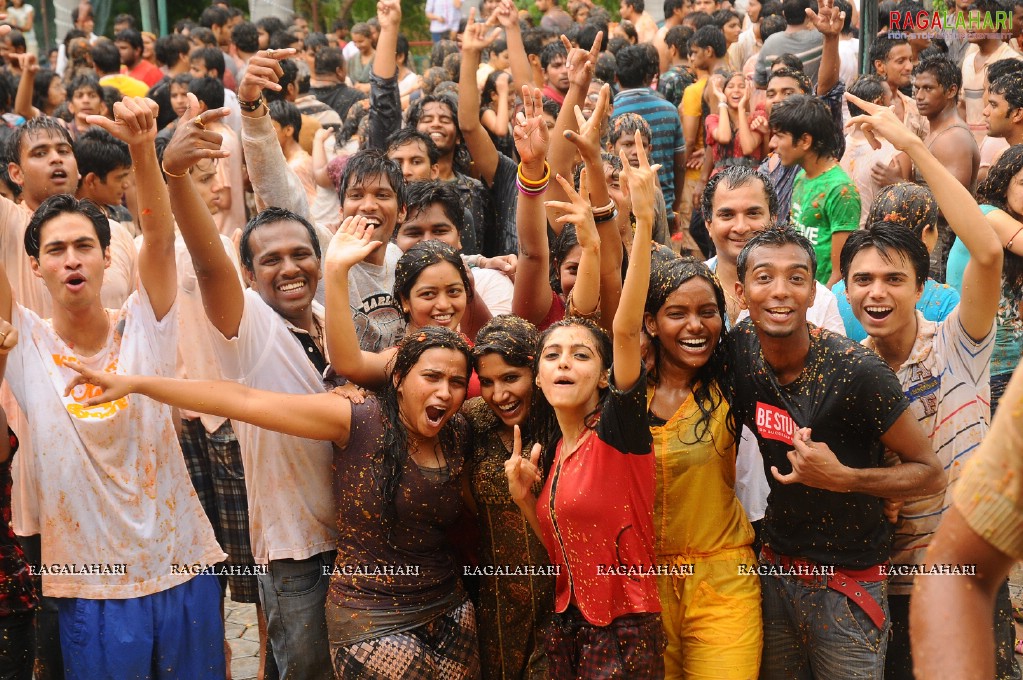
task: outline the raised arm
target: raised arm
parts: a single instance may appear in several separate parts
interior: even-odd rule
[[[639,151],[639,167],[632,168],[622,152],[623,172],[623,184],[631,197],[636,221],[636,231],[625,281],[623,285],[621,300],[613,321],[613,372],[617,389],[627,391],[640,379],[642,368],[640,337],[650,274],[652,229],[654,220],[654,197],[660,190],[657,174],[658,165],[651,166],[648,161],[640,132],[636,130],[636,147]]]
[[[480,94],[477,87],[476,74],[480,63],[482,52],[498,38],[500,33],[500,28],[491,29],[490,22],[485,24],[475,22],[475,8],[471,8],[463,37],[458,94],[458,126],[473,161],[476,176],[489,185],[493,182],[499,163],[499,153],[480,120]]]
[[[402,109],[397,77],[396,48],[402,17],[400,0],[380,0],[377,4],[377,18],[380,24],[380,31],[370,78],[370,105],[373,115],[369,116],[366,148],[386,149],[386,138],[401,127],[401,113]]]
[[[600,297],[601,242],[596,227],[590,202],[574,190],[570,181],[559,175],[556,178],[569,198],[570,202],[546,202],[547,207],[553,207],[562,215],[557,219],[563,226],[570,223],[575,225],[577,238],[581,251],[576,280],[571,295],[573,306],[580,316],[589,316],[597,311]],[[579,190],[588,194],[586,177],[589,169],[583,168]]]
[[[66,364],[79,373],[68,385],[65,391],[66,396],[78,385],[91,385],[100,389],[100,393],[83,402],[89,406],[115,401],[129,394],[139,394],[180,409],[186,409],[246,422],[261,428],[303,438],[335,442],[342,446],[347,444],[351,421],[351,401],[329,393],[309,394],[291,394],[257,390],[232,381],[197,381],[93,371],[79,364]]]
[[[741,148],[743,154],[748,156],[753,154],[760,148],[762,141],[762,135],[758,132],[754,132],[750,126],[749,115],[747,108],[748,104],[749,90],[752,85],[748,82],[744,81],[744,89],[742,97],[739,102],[737,132]]]
[[[522,87],[533,87],[533,75],[522,37],[517,8],[512,0],[501,0],[500,4],[492,11],[492,17],[496,17],[498,24],[504,29],[509,53],[509,66],[512,74],[514,91],[520,91]]]
[[[838,83],[840,68],[839,46],[840,34],[844,24],[845,13],[838,10],[834,5],[834,0],[819,0],[817,12],[809,8],[805,10],[808,22],[816,28],[823,36],[822,54],[818,72],[818,80],[816,90],[817,96],[824,96]]]
[[[222,135],[205,129],[206,124],[225,118],[230,111],[225,108],[208,111],[198,116],[199,105],[195,95],[188,93],[189,106],[164,152],[163,163],[172,202],[172,211],[189,252],[198,281],[206,315],[219,332],[227,339],[236,338],[244,309],[243,289],[236,268],[221,243],[217,227],[204,201],[198,193],[191,176],[191,169],[200,161],[222,158],[226,155],[221,149]]]
[[[139,279],[147,294],[157,320],[161,319],[169,312],[177,294],[177,282],[174,243],[174,224],[167,187],[161,173],[155,147],[157,104],[150,99],[125,97],[122,101],[114,104],[114,120],[98,115],[89,115],[86,120],[91,125],[100,126],[128,145],[133,164],[137,195],[141,197],[138,218],[144,238],[138,259]]]
[[[1000,300],[1003,248],[998,236],[987,221],[970,192],[942,161],[930,152],[921,139],[907,129],[889,108],[869,103],[847,94],[847,98],[855,104],[866,103],[870,108],[864,108],[868,115],[855,118],[851,122],[860,122],[870,134],[867,139],[878,135],[887,139],[898,149],[907,153],[927,183],[937,200],[939,208],[952,229],[970,252],[970,261],[964,273],[960,307],[960,320],[964,329],[973,339],[981,339],[990,332]]]
[[[387,366],[395,351],[393,347],[380,353],[367,352],[360,348],[358,337],[350,309],[348,279],[350,270],[382,244],[372,239],[372,230],[363,216],[350,216],[345,218],[332,239],[324,261],[326,285],[326,339],[328,356],[334,358],[333,365],[337,372],[360,386],[375,389],[384,384],[389,374]]]
[[[18,59],[22,69],[22,75],[17,90],[15,101],[15,113],[23,117],[27,120],[39,116],[40,112],[32,104],[35,76],[39,70],[37,58],[33,53],[15,55]]]
[[[518,237],[518,263],[513,293],[512,313],[538,325],[549,313],[554,295],[549,280],[550,252],[543,196],[550,178],[550,168],[545,161],[549,136],[542,114],[542,95],[540,89],[522,87],[524,111],[520,113],[513,132],[516,146],[521,160],[519,165],[520,185],[516,216],[516,225]],[[522,178],[537,189],[522,190]]]

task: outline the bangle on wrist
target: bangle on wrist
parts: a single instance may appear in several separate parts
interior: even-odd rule
[[[262,107],[266,106],[266,102],[262,92],[256,100],[248,101],[239,99],[238,104],[241,111],[245,112],[252,113],[258,110]]]
[[[175,174],[168,171],[165,166],[162,160],[160,165],[161,169],[165,176],[175,178],[183,178],[188,174],[188,170],[180,174]]]
[[[593,219],[595,224],[601,224],[616,220],[619,214],[616,207],[609,212],[605,214],[599,215],[594,214]]]
[[[598,208],[594,207],[590,209],[595,219],[599,217],[603,217],[615,211],[617,205],[612,197],[608,205]]]
[[[523,165],[520,161],[518,168],[517,178],[520,188],[535,189],[541,187],[545,190],[548,183],[551,177],[551,169],[548,163],[544,160],[544,174],[540,180],[533,180],[526,178],[523,172]]]

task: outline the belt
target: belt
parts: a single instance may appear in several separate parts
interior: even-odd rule
[[[887,578],[887,563],[858,570],[834,567],[833,572],[824,577],[797,575],[793,576],[804,581],[819,581],[827,588],[843,595],[856,604],[871,620],[879,630],[883,630],[886,618],[883,608],[871,594],[860,587],[860,583],[884,582]],[[803,558],[796,558],[776,554],[765,544],[760,551],[765,560],[778,564],[786,569],[795,569],[800,568],[804,571],[816,567],[818,572],[827,571],[819,563]]]

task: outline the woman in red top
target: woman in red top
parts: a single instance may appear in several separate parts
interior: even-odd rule
[[[654,462],[647,418],[640,340],[643,307],[649,281],[654,194],[660,190],[655,172],[641,149],[638,169],[625,164],[624,174],[637,218],[637,232],[621,299],[613,320],[614,343],[593,323],[571,317],[554,324],[541,336],[535,378],[542,393],[535,408],[542,420],[544,411],[552,415],[537,440],[547,443],[541,463],[541,445],[534,445],[528,459],[513,455],[506,465],[511,495],[544,544],[558,572],[554,624],[547,644],[551,678],[603,677],[662,678],[664,641],[654,560],[653,533]],[[598,241],[589,205],[567,186],[570,202],[551,206],[566,211],[561,220],[575,222],[581,242]],[[547,473],[539,498],[533,495],[532,486],[541,479],[541,468]],[[558,433],[553,437],[542,437],[543,431]]]
[[[743,165],[749,167],[758,167],[762,156],[761,148],[764,136],[759,132],[751,129],[748,105],[749,92],[744,75],[740,71],[728,75],[712,77],[709,84],[712,88],[711,105],[716,104],[716,113],[709,114],[706,119],[706,144],[713,156],[714,165],[711,176],[731,165]]]

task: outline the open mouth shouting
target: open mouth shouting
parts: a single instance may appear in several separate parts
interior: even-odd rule
[[[51,182],[58,185],[62,185],[67,183],[69,179],[69,176],[66,170],[62,168],[57,168],[51,172],[50,177]]]
[[[66,278],[64,283],[66,287],[70,292],[75,293],[80,292],[84,287],[86,283],[86,279],[81,273],[73,273]]]
[[[441,406],[435,405],[428,405],[425,409],[426,418],[429,424],[434,427],[440,427],[443,423],[444,419],[447,414],[447,409]]]

